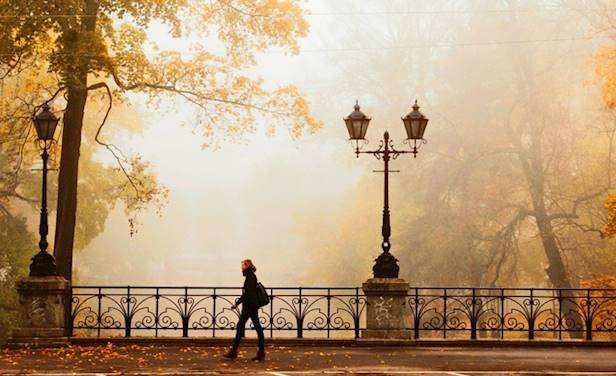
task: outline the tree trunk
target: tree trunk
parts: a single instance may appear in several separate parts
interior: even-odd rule
[[[90,56],[88,48],[92,35],[95,31],[97,19],[95,16],[98,12],[98,0],[85,0],[84,14],[89,16],[84,18],[80,28],[76,30],[63,30],[63,36],[66,50],[67,68],[63,78],[67,85],[67,105],[63,122],[62,145],[58,187],[57,211],[54,250],[59,274],[72,283],[72,269],[74,237],[76,221],[78,173],[84,111],[88,94],[87,89],[87,80],[90,69]]]
[[[62,136],[61,160],[59,173],[57,210],[54,251],[59,275],[72,282],[72,268],[74,233],[76,223],[77,191],[79,160],[84,111],[87,94],[85,83],[81,87],[68,87],[67,106],[63,121],[64,125]]]
[[[519,84],[525,83],[526,87],[520,87],[520,98],[528,97],[528,102],[529,109],[526,113],[526,123],[531,125],[527,130],[531,138],[530,148],[523,147],[521,143],[521,134],[515,134],[512,128],[506,128],[514,145],[519,151],[519,161],[528,186],[528,190],[532,203],[532,209],[538,232],[540,236],[545,255],[548,261],[549,265],[546,271],[551,284],[555,288],[565,290],[558,293],[559,308],[558,317],[554,317],[569,334],[571,338],[580,338],[584,327],[582,318],[579,314],[577,298],[574,291],[570,290],[572,285],[564,263],[561,251],[557,241],[549,214],[546,208],[546,201],[544,167],[542,149],[542,134],[535,126],[533,114],[538,113],[535,109],[537,105],[534,95],[535,89],[532,71],[526,60],[518,60]]]
[[[541,140],[539,135],[533,135],[534,139],[530,150],[531,154],[530,161],[523,162],[523,167],[529,187],[529,191],[532,202],[532,206],[537,227],[546,257],[549,263],[546,272],[553,287],[567,289],[572,287],[562,258],[562,254],[557,242],[553,227],[545,206],[545,180],[543,172],[543,161],[541,153]]]
[[[574,291],[570,290],[572,286],[557,242],[552,223],[545,206],[545,183],[541,151],[541,139],[536,134],[530,150],[531,154],[530,161],[522,160],[522,165],[529,187],[537,227],[549,265],[546,271],[551,283],[554,288],[566,290],[559,291],[557,298],[559,303],[558,321],[564,330],[566,330],[571,338],[581,338],[585,327],[583,320],[579,313],[578,300]]]
[[[553,230],[552,224],[545,213],[537,213],[536,219],[537,225],[543,246],[545,254],[548,260],[549,265],[546,271],[553,287],[568,289],[572,287],[571,283],[562,258]]]

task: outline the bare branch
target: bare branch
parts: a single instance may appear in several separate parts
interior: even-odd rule
[[[103,119],[97,130],[94,138],[97,143],[105,147],[113,156],[116,160],[121,170],[133,188],[137,197],[140,197],[140,192],[133,178],[124,165],[127,161],[126,157],[124,156],[119,148],[113,144],[104,142],[100,140],[100,134],[107,120],[113,105],[112,93],[108,85],[104,82],[98,82],[88,87],[87,90],[91,91],[104,88],[107,94],[109,102]]]
[[[205,108],[205,102],[214,102],[224,104],[237,106],[277,115],[293,117],[295,115],[290,112],[286,112],[276,111],[257,105],[234,100],[230,100],[206,96],[201,93],[179,88],[175,83],[171,85],[165,84],[142,82],[129,85],[123,82],[114,69],[110,66],[110,72],[115,84],[123,91],[131,91],[146,88],[164,91],[166,92],[178,94],[201,108]]]
[[[548,216],[548,220],[565,219],[575,219],[579,217],[577,213],[579,206],[586,202],[596,198],[607,193],[609,189],[605,188],[597,191],[584,196],[579,197],[575,200],[573,202],[571,211],[567,212],[556,202],[553,203],[560,208],[562,212],[560,213],[552,214]]]

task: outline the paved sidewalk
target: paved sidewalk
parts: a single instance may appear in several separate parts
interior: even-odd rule
[[[222,347],[118,345],[109,344],[105,346],[75,346],[53,349],[24,349],[18,350],[0,349],[0,375],[30,374],[59,375],[73,374],[78,375],[210,375],[214,374],[297,375],[353,373],[357,374],[398,375],[536,375],[540,374],[563,375],[616,375],[616,349],[597,347],[540,347],[506,346],[478,348],[452,347],[391,347],[341,346],[337,347],[315,346],[271,346],[267,347],[268,361],[261,363],[249,361],[256,349],[248,346],[243,347],[238,360],[230,361],[222,357],[227,348]]]

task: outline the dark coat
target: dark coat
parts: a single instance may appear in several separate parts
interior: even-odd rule
[[[242,296],[237,300],[236,304],[242,304],[242,317],[247,318],[257,315],[258,311],[257,284],[257,277],[252,269],[247,269],[243,271],[245,279],[242,291]]]

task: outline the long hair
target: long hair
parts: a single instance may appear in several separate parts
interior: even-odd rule
[[[244,263],[249,267],[246,269],[250,269],[254,272],[256,272],[256,267],[253,263],[251,259],[246,259],[241,262]]]

